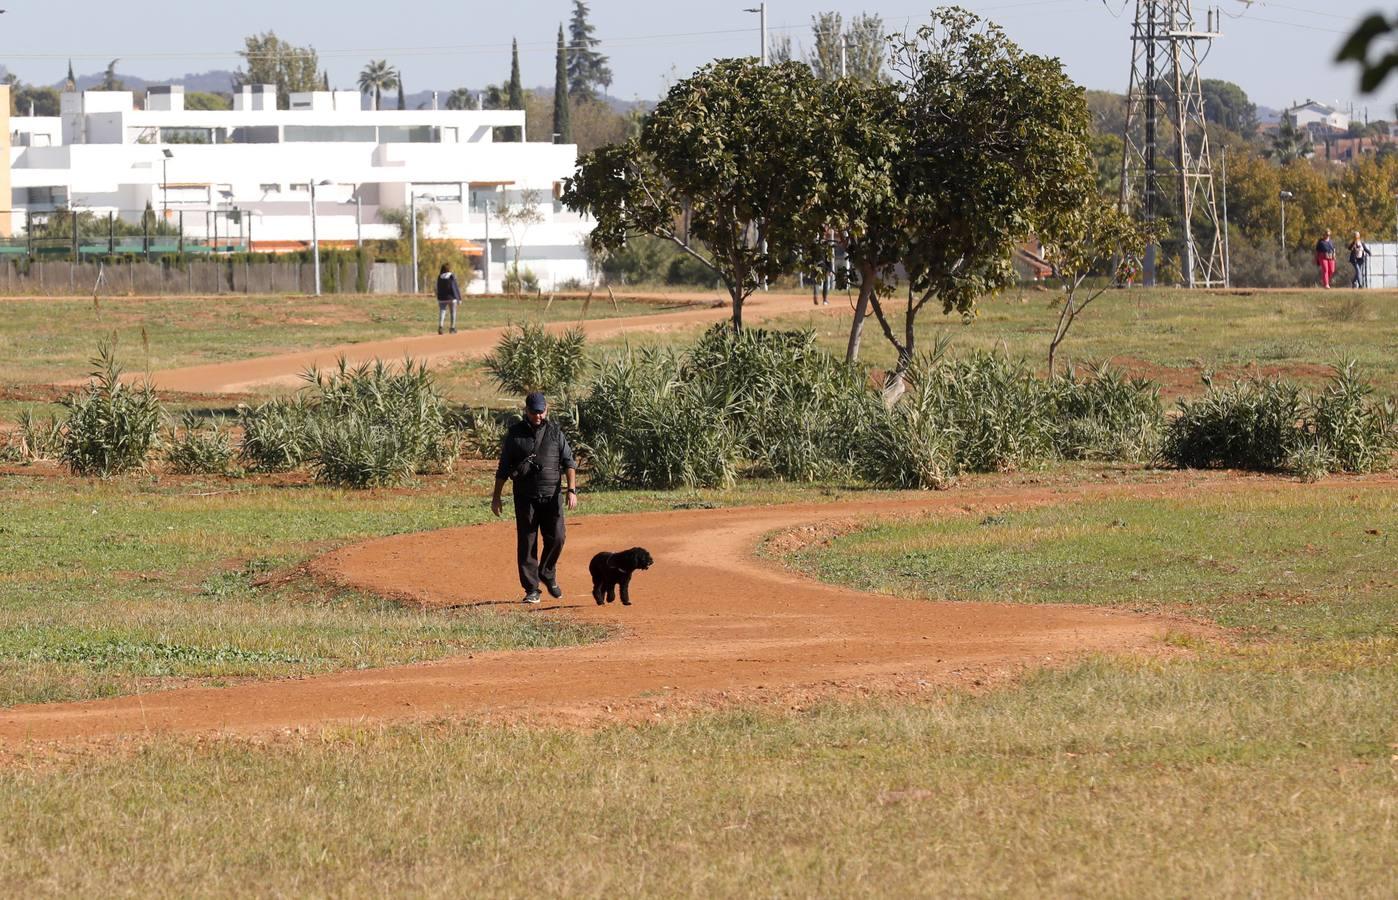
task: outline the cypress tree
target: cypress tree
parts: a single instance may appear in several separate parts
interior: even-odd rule
[[[406,107],[405,93],[401,69],[396,69],[394,75],[398,90],[398,101],[397,108],[405,111]]]
[[[511,72],[508,87],[508,95],[509,109],[516,110],[524,110],[525,106],[520,71],[517,43],[517,39],[512,39],[512,53]],[[507,140],[518,142],[523,141],[523,128],[509,128],[510,135]]]
[[[563,27],[560,23],[557,40],[554,98],[553,129],[556,142],[567,144],[572,143],[569,104],[567,57]]]

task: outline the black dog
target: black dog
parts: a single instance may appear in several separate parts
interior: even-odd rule
[[[598,605],[615,601],[616,589],[619,585],[622,605],[631,605],[629,594],[629,585],[633,572],[638,569],[648,569],[654,562],[647,550],[638,547],[615,553],[600,552],[590,560],[589,571],[593,580],[592,595]]]

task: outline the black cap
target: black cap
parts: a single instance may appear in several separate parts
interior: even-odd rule
[[[528,411],[535,412],[542,412],[546,410],[547,406],[547,402],[545,396],[542,392],[535,391],[528,394],[525,399],[525,406]]]

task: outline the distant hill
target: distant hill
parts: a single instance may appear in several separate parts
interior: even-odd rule
[[[187,92],[231,93],[234,73],[228,70],[212,70],[200,73],[190,73],[173,78],[155,79],[146,79],[139,76],[118,72],[117,76],[125,85],[126,89],[138,93],[144,93],[150,85],[161,85],[176,84],[183,85]],[[76,81],[80,90],[94,89],[104,80],[104,71],[99,73],[78,75]],[[61,90],[64,86],[64,79],[51,85]]]

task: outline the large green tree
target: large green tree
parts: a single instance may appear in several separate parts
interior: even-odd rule
[[[893,191],[875,183],[866,195],[855,191],[839,199],[852,226],[851,258],[875,286],[901,278],[901,321],[896,321],[887,294],[871,288],[868,302],[881,329],[898,354],[895,375],[903,373],[916,354],[916,319],[932,303],[947,313],[973,314],[977,300],[1014,282],[1011,254],[1020,241],[1037,232],[1053,232],[1060,217],[1072,214],[1097,193],[1088,143],[1090,122],[1082,90],[1072,83],[1057,60],[1025,53],[998,28],[965,11],[953,8],[935,11],[932,23],[892,42],[896,100],[886,120],[894,155],[880,164],[893,167]]]
[[[595,49],[600,43],[594,35],[594,28],[588,18],[590,11],[588,4],[579,0],[573,0],[573,13],[569,23],[569,40],[568,79],[572,96],[578,99],[594,99],[600,87],[604,89],[612,83],[612,75],[608,57]]]
[[[623,247],[629,238],[646,233],[670,241],[714,273],[729,291],[734,329],[741,331],[744,301],[764,282],[795,270],[811,270],[825,251],[821,240],[824,222],[819,203],[827,188],[821,160],[827,137],[814,126],[827,97],[806,66],[795,63],[764,67],[751,58],[715,61],[673,86],[644,123],[639,139],[605,147],[583,157],[564,191],[563,202],[597,220],[590,239],[593,250],[602,254]]]
[[[1206,120],[1220,125],[1248,138],[1255,135],[1258,123],[1255,106],[1242,88],[1231,82],[1213,79],[1202,79],[1200,84]]]
[[[54,87],[16,84],[12,92],[11,97],[13,112],[26,116],[32,109],[35,116],[59,116],[61,111],[61,94]]]
[[[271,31],[246,37],[244,50],[238,54],[244,58],[245,67],[241,67],[234,73],[233,86],[235,91],[248,84],[272,84],[276,86],[279,108],[288,108],[290,93],[315,91],[321,82],[318,56],[313,47],[298,47],[280,39]]]

